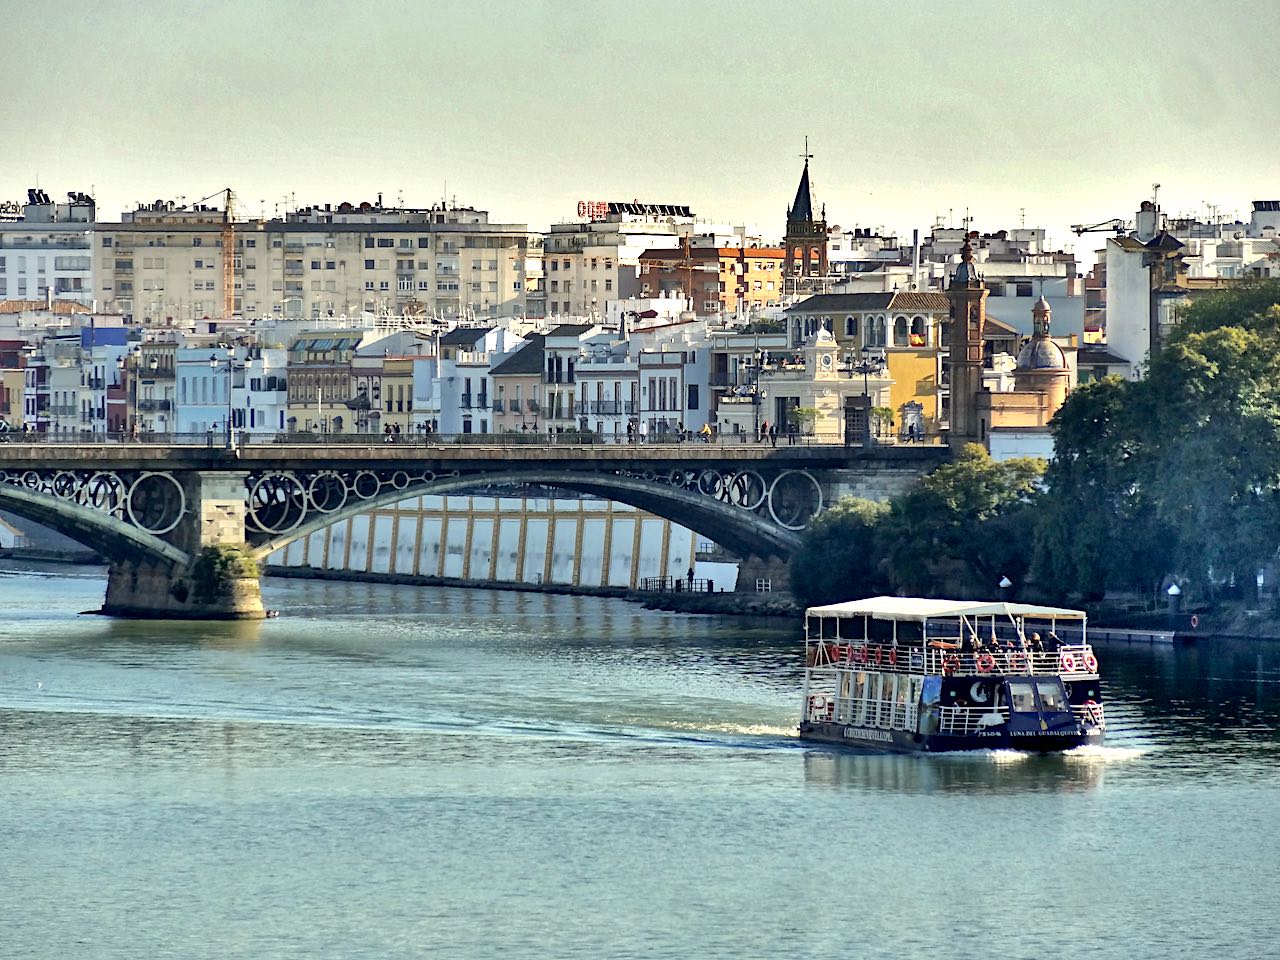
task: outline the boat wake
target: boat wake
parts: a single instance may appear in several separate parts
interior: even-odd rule
[[[1105,763],[1130,761],[1143,756],[1151,752],[1151,748],[1129,747],[1101,744],[1103,745],[1085,745],[1064,752],[1063,756],[1068,759],[1093,763],[1094,762]]]

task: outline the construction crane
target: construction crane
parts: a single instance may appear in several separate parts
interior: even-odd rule
[[[1078,236],[1086,233],[1101,232],[1112,232],[1118,235],[1126,234],[1131,228],[1131,224],[1120,218],[1114,218],[1104,222],[1092,225],[1073,225],[1070,229]]]
[[[219,197],[223,200],[223,222],[221,234],[222,260],[222,319],[231,320],[235,313],[235,286],[234,281],[235,237],[233,208],[234,196],[230,186],[195,202],[195,207],[204,202]]]

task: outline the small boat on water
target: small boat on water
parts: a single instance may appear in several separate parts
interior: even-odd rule
[[[1039,752],[1060,751],[1104,741],[1105,721],[1097,659],[1087,640],[1084,611],[1016,603],[879,597],[811,608],[806,611],[806,654],[800,738],[881,750],[936,752],[982,749],[1008,749]],[[1070,642],[1058,638],[1060,629]]]

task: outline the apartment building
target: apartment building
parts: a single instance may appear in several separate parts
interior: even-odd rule
[[[41,301],[70,300],[92,308],[95,299],[92,247],[92,233],[96,217],[96,204],[86,193],[70,192],[66,203],[55,202],[42,189],[27,190],[27,203],[6,202],[0,205],[0,299]]]
[[[778,247],[739,247],[705,246],[690,244],[681,249],[650,249],[641,256],[640,297],[684,297],[692,301],[694,312],[701,317],[712,317],[731,314],[748,315],[781,303],[785,249]]]
[[[284,218],[234,224],[234,314],[245,319],[280,318],[318,319],[369,312],[450,317],[523,317],[527,311],[525,289],[528,274],[541,268],[526,225],[491,223],[487,211],[454,205],[418,209],[385,207],[379,203],[326,205],[290,211]],[[184,207],[169,201],[140,206],[117,223],[99,223],[94,226],[93,266],[104,305],[143,324],[187,327],[204,318],[223,318],[223,238],[225,211],[213,206]]]

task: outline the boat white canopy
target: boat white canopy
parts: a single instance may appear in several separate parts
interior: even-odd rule
[[[989,616],[1026,617],[1035,619],[1086,620],[1086,612],[1074,609],[1006,602],[941,600],[907,597],[881,596],[859,600],[808,608],[805,615],[821,617],[870,617],[874,619],[905,621],[925,621],[930,619]]]

